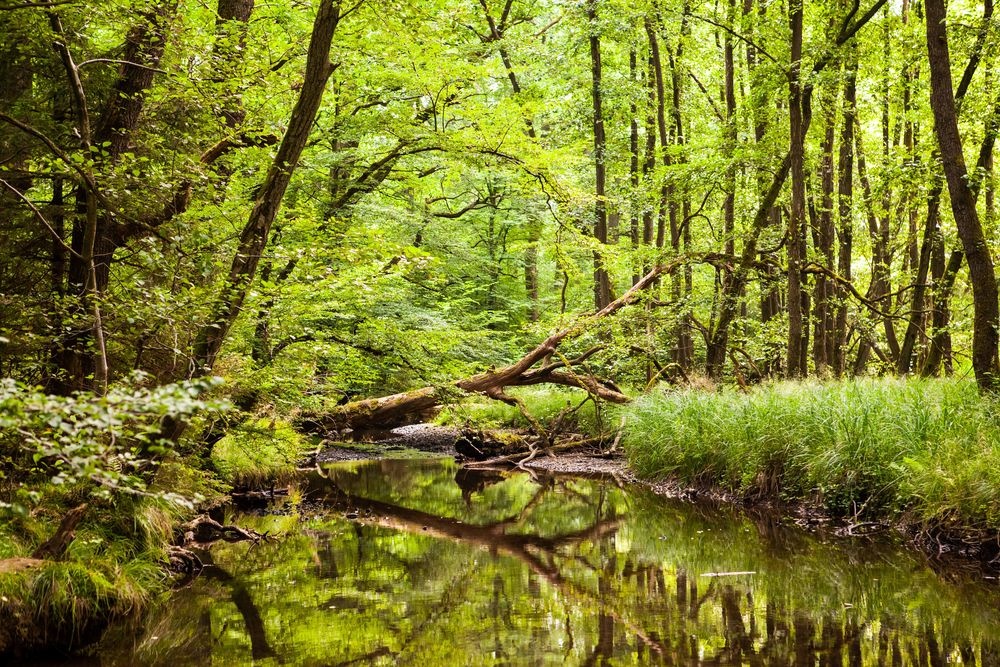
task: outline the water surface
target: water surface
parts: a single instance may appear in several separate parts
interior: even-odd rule
[[[215,545],[207,558],[214,564],[190,586],[177,592],[141,620],[110,629],[101,646],[97,662],[106,665],[615,665],[889,665],[1000,664],[1000,596],[993,583],[959,573],[938,574],[917,553],[864,540],[822,539],[776,521],[659,497],[642,487],[597,480],[532,476],[522,472],[466,471],[447,459],[333,463],[305,481],[289,501],[226,519],[276,536],[271,542]]]

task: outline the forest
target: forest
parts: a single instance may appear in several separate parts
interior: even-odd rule
[[[18,622],[0,632],[0,654],[86,643],[109,621],[146,608],[171,584],[163,567],[193,568],[189,535],[209,529],[195,518],[232,494],[295,486],[297,464],[354,433],[430,419],[468,435],[498,428],[507,464],[595,443],[602,455],[624,452],[623,470],[649,481],[667,480],[745,502],[775,500],[813,506],[857,526],[897,526],[918,546],[994,559],[1000,525],[1000,302],[994,256],[1000,249],[994,156],[1000,121],[1000,26],[992,1],[942,0],[461,0],[0,0],[0,610]],[[215,518],[216,540],[267,537]]]

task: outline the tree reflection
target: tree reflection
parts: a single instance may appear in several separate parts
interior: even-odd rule
[[[540,479],[499,471],[459,473],[453,464],[381,463],[330,472],[308,483],[306,513],[292,517],[283,538],[248,552],[239,545],[219,545],[212,554],[229,575],[220,581],[229,596],[192,595],[186,607],[167,609],[153,626],[160,637],[170,638],[163,626],[198,619],[216,629],[209,651],[222,663],[276,656],[279,661],[298,664],[405,664],[752,665],[891,665],[998,664],[996,594],[943,581],[904,552],[878,553],[870,544],[830,546],[779,525],[655,498],[644,490],[556,477]],[[178,652],[164,651],[162,640],[150,641],[142,662],[157,664],[155,646],[176,666]]]

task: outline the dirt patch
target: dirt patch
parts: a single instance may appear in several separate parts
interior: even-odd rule
[[[32,558],[17,557],[0,560],[0,574],[7,574],[14,573],[33,568],[41,567],[45,562],[44,560]]]
[[[551,457],[543,455],[524,464],[525,468],[555,473],[587,477],[600,476],[610,476],[623,483],[630,483],[638,481],[634,474],[628,468],[624,458],[620,456],[609,457],[598,454],[572,452]]]

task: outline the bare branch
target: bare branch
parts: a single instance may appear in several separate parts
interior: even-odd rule
[[[22,192],[5,180],[0,178],[1,183],[28,205],[36,217],[46,228],[63,249],[82,260],[82,256],[67,245],[60,234],[54,229],[34,203],[29,200]]]

